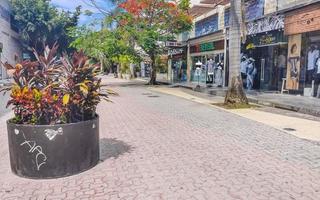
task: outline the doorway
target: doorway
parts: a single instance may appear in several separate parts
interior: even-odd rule
[[[249,54],[254,60],[254,64],[257,71],[256,76],[255,74],[254,80],[253,89],[257,90],[268,91],[280,91],[281,89],[283,78],[287,77],[286,76],[286,71],[287,45],[281,45],[277,44],[277,45],[258,47],[256,49],[250,50]]]

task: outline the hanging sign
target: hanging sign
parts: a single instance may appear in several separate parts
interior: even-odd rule
[[[168,50],[168,54],[169,56],[182,54],[184,51],[182,48],[177,48],[179,49],[170,49]]]

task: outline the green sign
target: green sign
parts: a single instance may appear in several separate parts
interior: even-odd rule
[[[214,43],[212,42],[208,42],[210,43],[206,43],[200,44],[200,52],[211,51],[215,49]]]

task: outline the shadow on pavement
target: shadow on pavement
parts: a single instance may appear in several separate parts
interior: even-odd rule
[[[127,144],[122,141],[115,139],[103,138],[101,139],[100,140],[100,161],[102,161],[102,162],[110,158],[114,158],[116,159],[120,156],[126,153],[130,153],[132,151],[133,147]]]

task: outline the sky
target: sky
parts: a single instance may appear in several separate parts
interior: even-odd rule
[[[51,3],[56,6],[60,8],[65,10],[74,11],[77,6],[80,5],[82,6],[82,11],[88,10],[92,12],[94,14],[91,16],[81,15],[79,23],[81,25],[88,24],[94,20],[103,18],[103,14],[100,13],[98,9],[94,7],[89,5],[90,0],[51,0]],[[112,9],[112,4],[107,0],[96,0],[97,4],[103,8],[103,9],[108,10]]]

